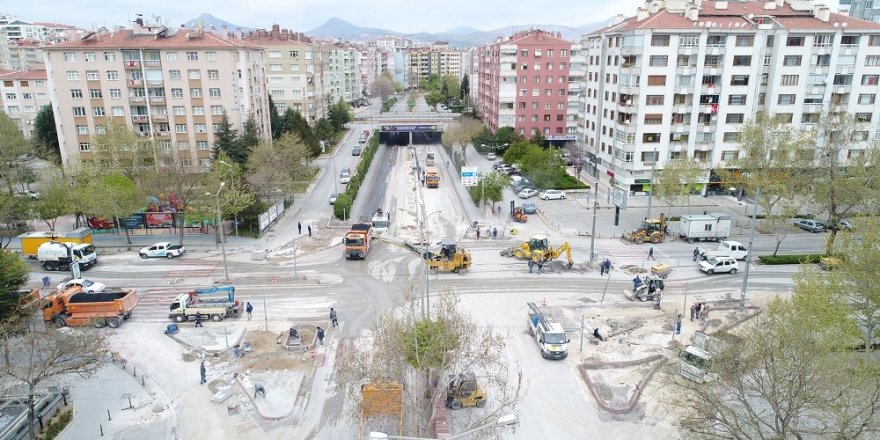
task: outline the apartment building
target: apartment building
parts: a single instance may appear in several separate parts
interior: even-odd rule
[[[47,82],[47,72],[41,68],[36,70],[0,72],[0,100],[2,100],[2,110],[16,123],[24,137],[28,139],[32,137],[34,121],[41,108],[50,104]]]
[[[814,130],[823,110],[833,107],[855,114],[870,127],[855,140],[847,156],[856,157],[864,152],[863,141],[880,139],[876,99],[880,77],[880,25],[835,13],[808,0],[732,1],[675,0],[646,2],[632,18],[619,17],[612,25],[586,35],[582,42],[587,58],[586,93],[578,136],[588,160],[584,170],[632,194],[647,192],[652,168],[662,169],[666,161],[688,158],[704,163],[707,181],[712,167],[723,167],[739,157],[739,128],[759,111],[769,112],[799,128]]]
[[[505,126],[513,127],[521,135],[527,137],[540,133],[546,137],[567,136],[566,122],[568,113],[570,62],[572,43],[561,38],[561,34],[539,30],[529,30],[498,40],[493,44],[481,47],[477,51],[477,77],[470,79],[471,87],[477,84],[476,110],[482,115],[484,121],[492,131]]]
[[[129,29],[86,34],[82,39],[45,48],[49,94],[54,110],[64,167],[75,169],[84,161],[92,158],[93,137],[105,131],[108,124],[114,122],[125,123],[180,161],[184,166],[205,167],[210,163],[215,131],[225,113],[233,126],[240,129],[247,117],[254,117],[260,136],[270,136],[265,70],[265,59],[263,49],[244,40],[240,33],[208,32],[198,29],[177,29],[148,25],[138,18]]]
[[[411,48],[406,51],[406,64],[408,67],[408,82],[407,87],[417,88],[427,79],[429,75],[434,74],[441,76],[450,75],[454,75],[460,79],[462,74],[461,51],[450,49],[447,42],[436,42],[426,47],[416,48]]]
[[[330,79],[328,92],[332,105],[341,100],[348,102],[362,96],[363,87],[361,85],[360,72],[358,66],[358,50],[354,47],[345,43],[337,43],[326,46],[326,53],[328,57],[330,73],[329,77]]]
[[[839,3],[840,12],[856,18],[860,18],[864,20],[880,23],[880,1],[874,0],[840,0]]]

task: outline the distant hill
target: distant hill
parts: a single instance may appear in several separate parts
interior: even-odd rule
[[[385,35],[401,35],[400,33],[384,29],[359,27],[349,22],[334,17],[328,20],[323,24],[316,28],[306,32],[307,35],[338,38],[345,40],[370,39]]]
[[[199,17],[190,20],[185,23],[186,26],[190,28],[194,28],[198,27],[200,22],[204,29],[210,29],[212,25],[214,28],[219,30],[225,25],[230,32],[233,32],[239,28],[244,32],[252,31],[254,28],[249,27],[237,24],[234,24],[218,18],[208,13],[202,13]]]

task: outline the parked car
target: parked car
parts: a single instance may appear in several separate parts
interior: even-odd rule
[[[21,190],[17,191],[16,196],[22,198],[27,198],[31,200],[36,200],[40,198],[40,193],[30,190]]]
[[[536,189],[527,187],[519,191],[518,195],[520,198],[527,199],[534,196],[538,194],[538,192]]]
[[[537,211],[537,205],[533,202],[530,201],[528,202],[523,203],[522,208],[524,213],[527,214],[535,214]]]
[[[337,193],[332,193],[329,199],[331,205],[334,205],[339,196],[339,194]]]
[[[347,168],[343,168],[340,174],[340,183],[344,184],[348,184],[350,182],[351,178],[351,174],[350,169],[346,167]]]
[[[564,199],[567,197],[563,191],[559,190],[552,189],[548,189],[543,191],[538,194],[538,197],[544,200],[557,199]]]
[[[523,173],[519,170],[514,168],[511,168],[506,171],[506,172],[508,176],[521,176],[522,174]]]
[[[726,273],[735,274],[738,270],[738,263],[734,258],[725,256],[709,258],[708,260],[699,262],[699,269],[707,274]]]
[[[496,170],[500,170],[503,167],[507,167],[508,165],[504,162],[497,162],[493,164],[492,168]]]
[[[493,161],[496,160],[496,156],[494,152],[491,152],[487,154],[487,160]]]
[[[839,227],[841,230],[850,231],[854,230],[855,228],[853,224],[848,220],[845,219],[840,222]]]
[[[103,283],[91,281],[92,280],[77,278],[79,279],[74,279],[61,283],[57,286],[57,290],[62,291],[70,287],[74,286],[78,286],[82,287],[82,290],[89,293],[102,292],[104,291],[106,287]]]
[[[807,231],[814,232],[823,232],[826,230],[826,226],[822,223],[818,221],[809,219],[800,219],[795,222],[796,226]]]

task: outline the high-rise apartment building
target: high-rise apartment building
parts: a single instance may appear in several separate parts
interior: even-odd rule
[[[452,75],[460,79],[462,75],[461,55],[461,51],[450,49],[447,42],[436,42],[426,47],[416,48],[412,48],[406,51],[406,64],[408,67],[408,87],[416,88],[432,74],[441,76]]]
[[[45,48],[49,93],[54,110],[63,166],[76,169],[80,162],[91,158],[94,135],[104,132],[109,123],[124,123],[143,136],[154,141],[157,148],[170,154],[185,166],[206,167],[210,162],[215,132],[224,114],[238,130],[247,118],[253,117],[260,135],[267,138],[270,134],[263,49],[243,40],[240,34],[206,32],[200,29],[169,29],[162,26],[148,26],[139,18],[130,29],[89,33],[79,40]]]
[[[482,116],[484,121],[492,131],[505,126],[513,127],[521,136],[530,137],[539,133],[545,136],[563,136],[567,135],[568,94],[572,43],[561,38],[560,34],[539,30],[529,30],[498,40],[493,44],[478,48],[477,55],[477,78],[470,78],[471,88],[477,83],[477,99],[475,108]]]
[[[784,121],[807,131],[815,128],[823,111],[833,107],[854,114],[867,124],[868,129],[859,134],[847,156],[857,157],[864,152],[864,141],[879,140],[877,95],[880,82],[880,25],[831,12],[828,8],[807,0],[733,1],[676,0],[648,2],[633,17],[617,19],[614,24],[586,35],[582,42],[587,58],[587,78],[579,140],[588,158],[584,170],[632,193],[644,193],[649,185],[652,167],[661,169],[667,161],[688,158],[705,164],[707,181],[711,167],[723,167],[740,156],[739,129],[759,111],[769,112]]]
[[[360,74],[357,63],[358,59],[358,52],[356,48],[350,45],[342,43],[336,43],[326,46],[326,52],[328,56],[330,75],[329,91],[330,103],[334,104],[340,100],[349,102],[361,96],[362,90],[360,78]]]
[[[840,13],[845,13],[852,17],[859,18],[877,23],[880,23],[880,3],[875,0],[839,0]]]
[[[30,139],[33,132],[33,123],[41,108],[50,104],[47,82],[47,74],[44,69],[23,71],[0,72],[0,101],[2,101],[2,110],[16,123],[24,137]]]

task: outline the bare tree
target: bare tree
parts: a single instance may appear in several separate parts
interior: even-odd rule
[[[395,91],[394,84],[393,80],[383,75],[379,75],[373,82],[370,87],[370,91],[371,95],[380,97],[383,102],[387,100]]]
[[[71,196],[72,189],[68,183],[61,177],[52,178],[46,183],[42,194],[40,198],[32,202],[32,210],[35,217],[45,222],[51,231],[54,231],[57,218],[74,212],[74,207],[71,202]]]
[[[707,171],[701,163],[689,158],[666,161],[662,170],[655,172],[654,182],[652,188],[661,200],[666,200],[671,208],[674,203],[682,198],[686,200],[689,214],[691,210],[690,197],[696,186],[708,180],[707,177]]]
[[[311,169],[308,163],[309,154],[307,147],[296,134],[288,132],[272,143],[264,142],[257,145],[250,154],[246,168],[247,172],[245,178],[250,185],[260,195],[268,198],[291,193],[297,180],[308,177]]]
[[[155,168],[157,159],[156,152],[148,139],[136,133],[123,123],[118,121],[113,121],[106,126],[105,132],[95,135],[93,139],[93,154],[94,160],[90,167],[105,171],[114,169],[129,179],[134,180],[144,172]]]
[[[479,413],[460,413],[468,427],[478,426],[493,418],[516,410],[524,392],[525,382],[520,372],[502,359],[507,337],[476,321],[460,307],[457,296],[451,291],[442,292],[433,300],[430,319],[422,318],[421,296],[408,286],[403,292],[401,301],[390,311],[373,322],[371,341],[367,344],[353,344],[350,350],[344,350],[339,365],[344,365],[342,375],[353,384],[396,382],[405,384],[404,405],[410,418],[407,431],[414,435],[430,435],[435,419],[434,406],[445,401],[448,381],[462,373],[473,371],[480,382],[492,396],[486,411]],[[359,387],[348,387],[353,399],[358,399]]]
[[[0,377],[8,388],[5,395],[18,391],[24,396],[27,404],[28,434],[31,440],[37,439],[34,427],[36,399],[41,389],[59,382],[66,376],[72,374],[87,377],[94,373],[102,364],[101,360],[106,352],[102,335],[93,329],[55,328],[39,325],[29,331],[21,332],[21,322],[9,321],[0,326]]]
[[[204,198],[205,186],[204,187],[205,176],[198,168],[194,167],[185,159],[177,157],[170,153],[159,156],[159,166],[157,171],[145,173],[143,180],[151,193],[156,194],[167,194],[172,210],[176,213],[175,220],[179,229],[179,244],[183,245],[186,222],[186,216],[189,205],[200,198]]]

